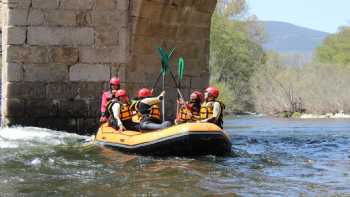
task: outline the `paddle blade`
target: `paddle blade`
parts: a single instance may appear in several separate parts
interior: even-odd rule
[[[179,80],[182,80],[184,76],[185,63],[183,57],[181,57],[179,58],[178,67],[178,72]]]
[[[175,48],[173,48],[170,52],[168,56],[169,61],[172,56],[175,50]]]

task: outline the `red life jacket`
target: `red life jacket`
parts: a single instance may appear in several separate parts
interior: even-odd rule
[[[114,97],[113,93],[109,90],[110,91],[105,91],[102,96],[101,107],[101,113],[105,113],[107,109],[107,104],[113,97],[114,99]]]

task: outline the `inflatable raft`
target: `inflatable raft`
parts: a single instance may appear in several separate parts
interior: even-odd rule
[[[214,124],[208,123],[187,123],[174,126],[164,129],[150,132],[128,131],[118,132],[113,128],[108,126],[108,124],[103,124],[99,129],[95,139],[95,143],[103,146],[115,148],[123,152],[145,155],[167,156],[165,155],[182,156],[209,155],[224,155],[231,152],[231,143],[227,134],[220,128]]]

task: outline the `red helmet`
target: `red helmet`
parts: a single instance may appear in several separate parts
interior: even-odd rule
[[[202,100],[203,96],[203,94],[199,91],[195,91],[191,93],[193,94],[190,95],[190,98],[194,100],[198,99]]]
[[[119,86],[120,85],[120,81],[119,78],[115,77],[112,77],[109,82],[110,85]]]
[[[219,96],[219,91],[216,87],[212,86],[211,86],[207,88],[206,91],[207,92],[212,96],[216,98]]]
[[[118,90],[116,93],[116,97],[127,97],[127,93],[126,90],[122,89]]]
[[[143,89],[140,89],[138,93],[138,97],[141,98],[152,96],[152,94],[151,90],[150,90],[146,88],[141,88]]]

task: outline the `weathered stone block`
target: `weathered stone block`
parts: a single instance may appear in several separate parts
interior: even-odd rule
[[[103,86],[101,82],[80,82],[82,83],[78,83],[78,89],[79,97],[84,99],[99,100],[101,99],[101,97],[103,90]]]
[[[94,29],[85,27],[79,28],[74,28],[54,27],[28,27],[28,43],[34,45],[92,45],[94,41]]]
[[[204,69],[205,71],[204,65],[201,65],[199,60],[197,59],[195,59],[185,58],[186,69],[185,70],[185,74],[190,76],[199,77],[203,71]]]
[[[30,6],[31,0],[4,0],[2,2],[4,5],[5,10],[7,8],[5,7],[12,8],[28,8]]]
[[[119,37],[119,29],[117,28],[99,27],[97,27],[96,30],[96,38],[95,42],[97,47],[114,46],[118,45]]]
[[[23,80],[23,68],[21,64],[9,63],[7,65],[7,81],[11,82],[15,81],[19,81]]]
[[[36,64],[32,65],[25,65],[23,66],[24,70],[24,81],[36,81],[51,82],[64,81],[68,79],[68,69],[66,65],[62,64]]]
[[[83,100],[62,100],[61,102],[60,100],[59,116],[62,117],[79,117],[83,118],[84,117],[88,117],[88,107],[87,103]]]
[[[126,74],[128,65],[121,63],[123,64],[113,64],[111,67],[111,76],[117,76],[120,80],[122,82],[127,82],[126,79]]]
[[[161,46],[161,40],[154,38],[147,37],[143,36],[134,36],[132,37],[133,43],[133,47],[134,53],[138,54],[147,55],[152,55],[156,53],[157,51],[157,46]]]
[[[77,63],[79,58],[79,49],[70,47],[56,47],[50,49],[50,60],[55,63],[72,64],[70,65]]]
[[[76,24],[76,14],[74,11],[62,10],[56,10],[48,12],[47,17],[46,15],[48,25],[57,26],[75,26]]]
[[[65,9],[80,10],[87,10],[92,9],[93,5],[93,0],[62,0],[61,3],[61,8]]]
[[[126,76],[126,81],[129,83],[144,83],[142,84],[150,83],[148,84],[152,83],[152,82],[148,80],[147,76],[144,71],[127,71]]]
[[[140,36],[144,36],[158,38],[164,40],[162,39],[176,38],[178,31],[178,26],[176,25],[171,25],[163,23],[158,22],[154,22],[153,20],[142,19],[138,19],[136,24],[135,22],[134,25],[136,25],[133,29],[133,34]]]
[[[7,60],[8,62],[21,63],[48,63],[48,51],[46,47],[34,47],[14,46],[12,45],[7,47]]]
[[[41,98],[45,98],[46,96],[46,84],[44,83],[38,82],[32,83],[34,82],[27,82],[23,83],[15,82],[10,82],[8,83],[7,84],[7,90],[8,88],[7,97],[10,98],[20,98],[24,99]]]
[[[120,48],[118,47],[109,47],[107,48],[80,48],[80,62],[85,63],[117,63],[121,62],[122,58],[122,54],[120,52]]]
[[[102,65],[84,64],[77,64],[75,65],[70,67],[69,76],[69,80],[72,81],[105,81],[109,79],[110,75],[110,67],[107,65]]]
[[[70,100],[79,99],[83,99],[100,100],[103,91],[103,87],[101,82],[58,82],[54,83],[49,83],[47,86],[47,97],[51,99]]]
[[[183,7],[192,5],[193,0],[172,0],[171,2],[171,6],[176,7],[181,7],[181,8]]]
[[[24,27],[10,27],[6,30],[8,31],[7,38],[7,44],[24,44],[24,43],[26,39],[26,28]]]
[[[163,11],[161,14],[160,18],[157,20],[152,20],[155,22],[170,25],[179,25],[181,21],[180,18],[181,17],[180,14],[183,9],[186,13],[187,11],[188,13],[189,9],[185,9],[182,7],[170,7],[170,9],[166,9],[166,11]]]
[[[129,9],[129,7],[130,1],[128,0],[118,0],[117,3],[117,9],[123,11],[125,11]]]
[[[121,28],[119,31],[119,46],[121,54],[120,59],[121,57],[120,61],[124,63],[127,63],[128,59],[130,55],[129,44],[130,46],[130,31],[126,28]]]
[[[127,14],[124,13],[126,12],[114,11],[103,11],[103,12],[96,10],[97,11],[93,11],[91,15],[92,17],[92,22],[94,26],[105,27],[123,27],[127,26],[128,18]]]
[[[131,63],[133,68],[135,66],[137,71],[141,71],[151,73],[158,73],[160,72],[161,64],[161,60],[159,56],[158,57],[155,51],[153,54],[154,55],[141,55],[141,54],[135,57],[134,56]]]
[[[144,9],[141,9],[137,16],[140,17],[152,19],[157,20],[159,20],[164,9],[164,6],[158,4],[154,5],[148,4],[148,5],[146,4]]]
[[[110,0],[96,0],[95,9],[98,10],[106,10],[115,9],[116,5],[117,1],[118,2],[120,1]]]
[[[32,6],[33,8],[48,9],[54,9],[58,8],[59,4],[59,0],[32,0]]]
[[[217,1],[218,0],[195,0],[194,3],[194,8],[198,10],[198,11],[210,13],[213,13],[216,7]]]
[[[164,25],[162,24],[158,25],[159,24],[155,25],[155,28],[159,28],[158,30],[158,34],[160,35],[152,35],[158,38],[165,39],[171,38],[175,38],[177,34],[178,30],[178,27],[176,26]]]
[[[4,116],[13,117],[19,117],[24,116],[25,107],[23,99],[11,98],[5,98],[4,101],[5,104],[4,105],[3,112],[4,110]]]
[[[4,12],[8,12],[7,14],[8,18],[9,19],[4,22],[9,22],[4,24],[8,24],[10,26],[23,26],[27,25],[27,16],[28,10],[26,9],[19,9],[15,8],[17,9],[5,10],[4,11]]]
[[[31,118],[39,118],[54,117],[58,115],[58,111],[59,107],[57,102],[53,102],[52,100],[46,99],[33,99],[26,101],[25,108],[25,113],[26,115],[30,115]]]
[[[53,99],[68,100],[73,100],[77,98],[79,98],[78,85],[77,83],[59,82],[52,82],[54,83],[49,83],[47,86],[47,98]]]
[[[208,88],[209,78],[209,73],[201,73],[200,77],[192,77],[191,80],[191,88],[193,89],[197,89],[202,90],[206,88],[207,86]]]
[[[100,113],[100,108],[101,104],[100,99],[98,100],[89,100],[88,102],[89,108],[88,113],[88,117],[96,117],[100,116],[101,112]]]
[[[195,11],[192,11],[189,18],[189,24],[192,24],[193,26],[206,28],[210,27],[211,17],[212,16],[211,13]]]
[[[34,25],[32,26],[39,25],[40,25],[44,24],[44,12],[43,14],[42,10],[36,9],[31,9],[28,17],[28,25]]]
[[[91,12],[89,11],[81,11],[76,14],[76,24],[79,26],[91,26],[92,24],[92,19]]]
[[[176,51],[173,58],[176,59],[177,59],[182,56],[183,57],[185,56],[190,58],[192,59],[196,59],[200,57],[203,47],[203,42],[177,42],[175,46],[177,50]]]
[[[185,77],[181,80],[181,88],[190,88],[191,84],[191,77],[187,76],[183,76]],[[167,76],[165,82],[165,86],[168,87],[176,88],[177,86],[178,85],[174,83],[174,80],[172,80],[171,76]],[[178,75],[176,73],[178,72],[173,72],[174,76],[178,83]],[[161,84],[160,82],[159,80],[159,84]],[[151,80],[154,81],[154,80],[155,79]]]
[[[144,1],[141,3],[140,4],[138,0],[130,0],[131,5],[130,8],[132,9],[131,12],[131,16],[135,16],[139,17],[140,16],[148,18],[153,18],[158,21],[158,17],[155,17],[158,15],[159,17],[160,13],[158,12],[163,12],[162,9],[165,12],[167,12],[169,7],[175,7],[177,6],[172,6],[172,1],[168,0],[156,0]],[[157,12],[153,15],[152,16],[152,12]],[[187,0],[189,1],[191,0]]]
[[[181,27],[179,27],[179,31],[178,31],[176,36],[180,38],[183,38],[182,41],[188,41],[205,40],[209,40],[210,30],[210,28],[204,27],[203,27],[183,26]]]
[[[133,29],[133,32],[131,32],[135,35],[140,36],[150,37],[156,34],[157,30],[152,23],[151,20],[141,18],[137,17],[138,18],[133,18],[132,24],[134,25],[132,29]]]

